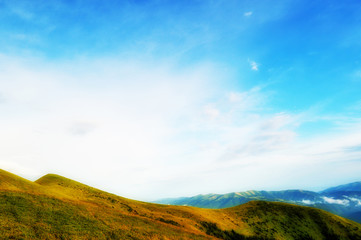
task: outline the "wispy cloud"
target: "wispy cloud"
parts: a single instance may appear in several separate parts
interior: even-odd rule
[[[249,17],[254,13],[251,11],[247,11],[249,12],[245,12],[244,15],[245,17]]]
[[[252,60],[248,60],[249,63],[252,70],[254,71],[258,71],[259,69],[259,64]]]

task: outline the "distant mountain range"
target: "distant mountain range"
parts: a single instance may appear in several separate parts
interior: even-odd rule
[[[236,240],[254,240],[258,239],[269,240],[273,239],[286,240],[298,239],[303,240],[333,239],[344,240],[361,240],[361,224],[349,220],[319,209],[278,202],[252,201],[235,207],[222,209],[206,209],[182,206],[173,206],[142,202],[128,199],[105,192],[55,174],[48,174],[34,182],[25,179],[0,169],[0,239],[117,239],[176,239],[209,240],[213,239]],[[274,197],[293,195],[295,200],[299,195],[298,191],[285,192],[283,196],[274,193]],[[309,192],[303,193],[308,196]]]
[[[205,208],[218,209],[231,207],[246,203],[253,200],[258,200],[282,202],[306,206],[316,207],[361,223],[361,181],[329,188],[319,192],[300,190],[268,191],[256,191],[236,192],[225,194],[212,194],[198,195],[191,197],[171,198],[154,201],[157,203]]]

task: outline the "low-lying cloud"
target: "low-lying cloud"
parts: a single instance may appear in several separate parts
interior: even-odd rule
[[[361,206],[361,199],[360,199],[353,197],[348,197],[348,199],[356,204],[356,206]]]
[[[335,204],[348,206],[350,202],[349,200],[345,199],[337,199],[326,197],[322,197],[325,202],[331,204]]]

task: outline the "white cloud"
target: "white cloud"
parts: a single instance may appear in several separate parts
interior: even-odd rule
[[[301,202],[304,204],[309,205],[315,204],[315,202],[310,200],[305,200],[304,198]]]
[[[331,204],[336,204],[348,206],[350,201],[345,199],[335,199],[327,197],[322,197],[325,202]]]
[[[361,206],[361,199],[360,199],[353,197],[348,197],[348,199],[356,203],[356,206]]]
[[[245,12],[244,15],[245,17],[249,17],[254,13],[251,11],[247,12]]]
[[[268,96],[264,93],[261,94],[262,89],[259,87],[254,87],[248,91],[240,92],[233,92],[233,91],[228,94],[229,101],[233,104],[239,108],[246,109],[256,109],[263,105],[266,99],[264,99]]]
[[[7,58],[3,56],[0,60],[1,72],[0,88],[4,99],[0,106],[0,144],[3,148],[0,152],[1,167],[20,173],[43,172],[54,172],[77,178],[102,187],[107,186],[118,193],[136,197],[148,195],[152,190],[146,188],[137,188],[132,185],[152,181],[156,182],[168,175],[159,172],[171,167],[173,163],[168,160],[182,150],[182,144],[172,143],[182,133],[178,130],[206,104],[204,100],[210,94],[201,91],[218,78],[218,73],[212,71],[213,67],[204,65],[192,70],[183,69],[179,72],[166,64],[156,67],[138,62],[106,60],[54,65],[35,60],[20,60]],[[128,185],[116,184],[113,182],[132,182]],[[27,174],[25,177],[34,178],[40,175]],[[139,196],[131,189],[139,189]],[[16,165],[22,167],[15,171]],[[31,169],[34,171],[25,171],[21,169]],[[210,114],[216,114],[213,109]],[[98,175],[96,179],[91,175]]]
[[[232,102],[238,102],[242,100],[243,98],[242,94],[240,93],[231,92],[229,95],[229,101]]]
[[[205,106],[204,110],[204,114],[208,117],[212,119],[213,119],[219,116],[220,114],[219,110],[210,105],[206,105],[208,106]]]
[[[249,59],[249,63],[250,65],[252,70],[254,71],[258,71],[259,69],[259,64],[254,61],[250,60]]]
[[[3,100],[0,104],[0,167],[33,179],[49,172],[58,173],[123,196],[147,200],[157,198],[213,192],[227,192],[253,189],[296,188],[315,187],[315,182],[322,187],[335,180],[329,172],[337,171],[340,176],[358,176],[361,169],[358,152],[346,150],[350,146],[360,146],[361,121],[355,121],[339,132],[312,138],[300,138],[296,129],[299,125],[312,119],[316,115],[269,111],[270,96],[264,88],[256,87],[247,90],[221,89],[217,86],[225,79],[224,74],[213,65],[205,65],[184,69],[163,63],[152,64],[134,61],[120,61],[112,59],[84,60],[51,65],[40,60],[13,59],[2,56],[0,60],[0,89]]]
[[[76,135],[85,135],[91,133],[96,127],[96,125],[97,124],[86,121],[76,121],[72,123],[69,128],[70,133]]]

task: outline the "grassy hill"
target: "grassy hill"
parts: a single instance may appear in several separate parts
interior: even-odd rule
[[[54,174],[47,175],[34,182],[29,181],[0,169],[0,239],[7,239],[361,239],[361,225],[321,210],[282,203],[275,203],[259,201],[253,201],[236,207],[224,209],[203,209],[192,207],[173,206],[141,202],[120,197]]]

